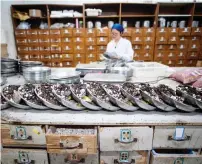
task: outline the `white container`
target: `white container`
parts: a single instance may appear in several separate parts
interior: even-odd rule
[[[152,77],[167,76],[167,70],[169,67],[165,65],[155,62],[136,62],[132,63],[128,63],[127,65],[133,69],[133,76],[136,77]]]
[[[85,12],[86,10],[86,15],[89,16],[97,16],[101,15],[102,11],[103,10],[97,9],[86,9]]]

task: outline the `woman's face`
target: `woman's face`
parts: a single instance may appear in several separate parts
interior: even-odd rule
[[[111,32],[112,36],[112,39],[117,40],[119,40],[121,36],[120,32],[118,30],[114,29],[112,29],[112,34]]]

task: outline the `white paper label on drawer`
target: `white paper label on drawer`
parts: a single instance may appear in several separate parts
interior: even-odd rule
[[[163,55],[160,53],[159,52],[158,57],[161,57]]]
[[[80,46],[77,46],[76,50],[77,48],[78,50],[81,49]]]
[[[91,50],[93,50],[93,47],[91,46],[88,48]]]
[[[183,61],[181,60],[177,63],[179,64],[183,64]]]
[[[64,48],[67,50],[71,49],[67,46]]]
[[[184,41],[186,39],[183,37],[179,40]]]
[[[177,140],[182,140],[184,137],[184,127],[176,127],[175,132],[175,136],[173,137]]]
[[[104,38],[102,37],[101,36],[100,41],[104,41]]]
[[[163,27],[160,31],[161,33],[164,32],[164,28]]]
[[[188,28],[184,28],[184,32],[188,32]]]
[[[151,41],[151,38],[149,37],[147,37],[146,41]]]
[[[199,28],[198,28],[194,31],[196,32],[200,32]]]
[[[181,51],[179,56],[183,56],[183,53]]]
[[[136,33],[140,33],[140,29],[136,29],[135,33],[136,31]]]
[[[174,30],[173,28],[171,32],[173,33],[177,32],[176,31],[175,27]]]
[[[136,37],[135,41],[140,41],[139,37]]]
[[[195,43],[192,47],[193,49],[197,47],[196,46]]]
[[[180,49],[183,49],[184,47],[184,45],[180,45]]]
[[[79,54],[78,53],[76,57],[80,58],[82,56]]]
[[[75,40],[79,42],[80,40],[80,38],[78,38]]]
[[[135,49],[139,49],[139,48],[136,44]]]
[[[151,32],[153,31],[149,28],[147,32]]]
[[[69,39],[67,38],[66,37],[65,42],[69,42]]]
[[[70,32],[67,30],[65,30],[65,34],[68,34]]]
[[[93,33],[92,29],[88,29],[88,33]]]
[[[92,38],[89,38],[88,41],[91,42],[93,41]]]

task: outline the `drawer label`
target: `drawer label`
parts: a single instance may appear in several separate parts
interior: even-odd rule
[[[184,159],[182,158],[177,158],[174,162],[174,164],[183,164],[184,163]]]
[[[174,136],[176,140],[182,140],[184,137],[184,127],[176,127],[175,132],[175,136]]]
[[[120,140],[123,142],[130,142],[131,140],[131,130],[127,129],[121,129],[120,133],[121,131]]]

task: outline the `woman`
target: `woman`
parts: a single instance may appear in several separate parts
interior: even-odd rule
[[[133,61],[133,56],[134,52],[132,48],[131,42],[128,40],[121,37],[122,33],[123,35],[124,28],[119,24],[114,24],[112,28],[112,40],[108,43],[106,53],[110,58],[118,59],[122,59],[126,61]]]

